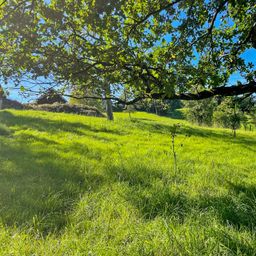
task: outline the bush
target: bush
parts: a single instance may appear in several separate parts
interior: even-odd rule
[[[95,107],[83,105],[76,105],[57,103],[53,103],[55,104],[40,104],[42,105],[36,104],[30,104],[24,105],[25,109],[41,110],[42,111],[54,112],[61,113],[61,112],[66,113],[71,113],[83,115],[88,116],[104,117],[104,115]]]

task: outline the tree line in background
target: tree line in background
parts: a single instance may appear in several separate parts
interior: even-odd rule
[[[167,100],[162,100],[146,99],[131,105],[127,105],[118,103],[114,103],[113,106],[114,111],[124,111],[130,114],[130,118],[133,112],[138,111],[144,111],[149,113],[153,113],[158,115],[167,116],[174,118],[181,119],[185,118],[189,121],[198,125],[214,126],[232,129],[235,138],[236,134],[236,130],[242,127],[246,130],[253,130],[256,126],[256,99],[255,95],[249,95],[244,97],[215,97],[207,99],[195,101]],[[71,99],[70,103],[82,104],[97,107],[99,110],[104,111],[106,107],[106,103],[104,101],[96,99]],[[89,95],[95,95],[94,93]],[[125,98],[124,94],[122,97]]]
[[[238,97],[228,97],[224,98],[218,97],[213,98],[194,102],[189,101],[184,104],[185,110],[185,115],[188,120],[199,125],[215,126],[232,129],[235,138],[236,136],[236,130],[242,126],[243,126],[245,130],[251,130],[255,128],[256,124],[256,100],[254,96],[244,98]]]

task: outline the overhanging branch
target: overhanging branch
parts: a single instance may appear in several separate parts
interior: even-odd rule
[[[108,97],[106,98],[90,96],[86,96],[78,97],[80,96],[69,95],[65,94],[64,96],[68,97],[72,97],[78,99],[84,99],[88,98],[90,99],[113,100],[121,104],[130,105],[135,104],[135,103],[144,99],[150,99],[175,100],[175,99],[182,100],[201,100],[209,98],[216,96],[236,96],[249,93],[256,93],[256,81],[252,81],[247,84],[235,85],[227,87],[224,86],[215,88],[210,90],[204,90],[200,92],[196,93],[184,93],[171,95],[167,95],[163,93],[155,93],[146,95],[142,95],[133,99],[134,100],[126,101],[121,99],[117,97]]]
[[[168,99],[173,100],[171,99],[190,100],[200,100],[210,98],[216,96],[236,96],[248,93],[256,93],[256,81],[253,81],[246,84],[236,85],[231,86],[227,87],[224,86],[215,88],[208,90],[204,90],[197,93],[185,93],[177,94],[170,96],[166,95],[163,93],[155,93],[150,96],[154,99]]]
[[[112,100],[118,103],[126,105],[131,105],[145,99],[150,99],[173,100],[201,100],[209,98],[216,96],[235,96],[256,93],[256,81],[251,81],[250,83],[244,84],[235,85],[227,87],[224,86],[215,88],[209,90],[205,90],[195,93],[184,93],[171,95],[167,95],[163,93],[141,94],[141,95],[131,100],[127,101],[118,97],[114,96],[105,97],[95,96],[78,96],[66,93],[62,93],[62,96],[78,99],[84,99],[107,100]],[[43,91],[37,91],[30,89],[26,89],[26,92],[35,93],[39,95]]]

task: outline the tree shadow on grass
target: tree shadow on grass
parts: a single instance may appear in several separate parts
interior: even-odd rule
[[[137,118],[132,120],[132,121],[136,126],[136,127],[142,130],[147,130],[148,132],[155,133],[166,134],[170,133],[171,129],[171,125],[161,124],[156,121],[152,122],[152,120],[150,120],[150,121],[144,118]]]
[[[133,171],[122,169],[121,173],[118,169],[110,172],[113,176],[111,177],[116,177],[116,181],[123,182],[129,186],[129,189],[125,196],[130,203],[137,208],[141,215],[146,221],[158,217],[174,217],[181,222],[193,212],[195,213],[208,212],[212,214],[225,226],[232,226],[237,229],[244,228],[249,230],[255,230],[256,226],[256,186],[248,186],[241,184],[234,184],[230,182],[226,182],[228,185],[228,193],[220,196],[214,196],[205,194],[203,195],[191,198],[189,195],[182,191],[172,190],[172,181],[169,180],[169,184],[167,187],[162,181],[169,178],[165,175],[151,169]],[[161,185],[156,185],[159,181]]]
[[[240,239],[231,234],[224,230],[217,230],[217,233],[215,230],[215,235],[224,247],[228,248],[229,254],[225,254],[223,252],[222,255],[255,255],[256,254],[256,250],[248,241],[244,239]],[[221,254],[217,254],[220,255],[221,255]]]
[[[68,215],[80,197],[80,194],[96,190],[103,182],[103,177],[99,175],[91,173],[82,173],[78,163],[69,158],[65,159],[61,158],[56,151],[52,151],[47,146],[50,142],[39,140],[42,146],[40,148],[30,143],[24,138],[18,141],[12,138],[1,138],[0,143],[0,218],[3,224],[10,226],[14,226],[26,228],[32,227],[45,235],[51,232],[59,232],[66,226],[68,219]]]
[[[250,150],[252,151],[256,151],[254,148],[256,148],[256,139],[255,139],[250,136],[240,135],[239,134],[237,138],[233,138],[232,132],[225,131],[220,129],[221,130],[213,129],[209,129],[202,127],[203,128],[197,127],[193,127],[185,125],[180,125],[182,126],[178,129],[177,134],[187,135],[191,136],[196,137],[208,138],[214,140],[220,140],[227,143],[237,144],[245,146]],[[171,129],[172,125],[163,124],[156,122],[158,121],[153,122],[149,122],[142,118],[136,118],[133,122],[135,123],[137,127],[145,131],[146,130],[151,133],[164,134],[171,134]]]
[[[188,199],[185,194],[181,193],[173,193],[168,189],[162,189],[160,190],[155,188],[150,191],[146,191],[140,188],[133,190],[128,196],[127,194],[127,199],[138,209],[142,216],[145,220],[149,220],[154,219],[158,217],[170,217],[170,216],[174,217],[182,223],[185,218],[189,211],[189,203]]]
[[[191,222],[191,218],[198,217],[202,223],[208,223],[209,227],[203,227],[208,224],[202,224],[202,229],[206,228],[212,235],[206,235],[226,246],[227,250],[235,255],[238,250],[246,255],[254,255],[255,249],[251,244],[236,236],[241,231],[247,231],[253,236],[256,226],[256,186],[247,186],[240,184],[234,184],[226,182],[229,190],[226,195],[220,196],[213,196],[205,194],[201,196],[191,197],[185,192],[181,190],[172,189],[173,179],[169,180],[169,187],[162,183],[163,179],[168,179],[167,174],[158,175],[160,172],[148,167],[144,170],[128,170],[120,166],[120,168],[113,168],[108,171],[109,176],[113,182],[120,182],[125,184],[128,188],[123,195],[125,199],[134,207],[135,207],[141,218],[147,222],[158,218],[170,219],[180,224],[186,223],[187,217]],[[211,219],[220,223],[217,227],[210,225]],[[231,226],[233,231],[235,230],[238,232],[230,232]]]
[[[189,209],[188,207],[189,203],[187,197],[181,193],[174,193],[169,189],[170,181],[176,179],[168,173],[164,173],[157,169],[148,165],[146,166],[141,163],[141,164],[134,165],[129,160],[113,165],[109,165],[105,171],[108,178],[112,183],[121,183],[128,188],[124,196],[126,200],[136,207],[141,215],[141,217],[147,220],[153,219],[159,216],[166,216],[175,215],[178,219],[183,219],[186,213]],[[161,184],[160,187],[155,184]]]
[[[105,170],[106,174],[111,181],[114,182],[122,182],[126,184],[132,188],[135,187],[139,187],[146,188],[151,187],[152,183],[152,180],[162,180],[165,178],[165,174],[162,173],[157,170],[140,165],[139,164],[129,168],[129,166],[127,169],[126,165],[121,163],[122,164],[116,165],[112,165],[110,164]]]
[[[0,118],[1,122],[8,126],[18,126],[22,130],[28,129],[32,129],[44,132],[52,133],[53,134],[61,132],[71,132],[78,135],[83,136],[90,136],[87,132],[92,132],[96,133],[100,132],[105,133],[110,133],[114,135],[125,135],[125,133],[115,129],[111,129],[108,127],[103,126],[101,127],[93,127],[89,125],[79,122],[70,122],[66,120],[53,120],[45,118],[38,117],[24,116],[14,115],[8,111],[0,111]]]
[[[161,217],[174,219],[180,223],[184,223],[187,218],[191,218],[191,213],[194,216],[199,216],[203,213],[210,214],[211,218],[216,219],[222,225],[224,229],[227,227],[231,227],[238,231],[242,230],[246,230],[249,232],[255,232],[256,224],[256,200],[254,196],[246,194],[238,194],[231,196],[223,196],[219,197],[205,196],[192,199],[182,192],[178,193],[173,192],[166,188],[158,189],[155,188],[150,190],[143,189],[138,187],[135,187],[126,194],[126,198],[139,212],[142,218],[148,221]],[[243,244],[238,245],[245,251],[251,249]]]

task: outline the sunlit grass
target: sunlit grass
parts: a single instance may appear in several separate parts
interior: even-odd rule
[[[0,122],[11,132],[0,137],[0,255],[256,255],[256,174],[256,132],[238,131],[238,137],[234,139],[231,131],[193,126],[182,120],[176,120],[144,113],[132,113],[132,121],[127,113],[115,113],[115,122],[109,122],[103,118],[98,118],[33,111],[1,111]],[[182,123],[175,141],[177,156],[178,173],[174,174],[171,147],[170,126],[177,123]]]

